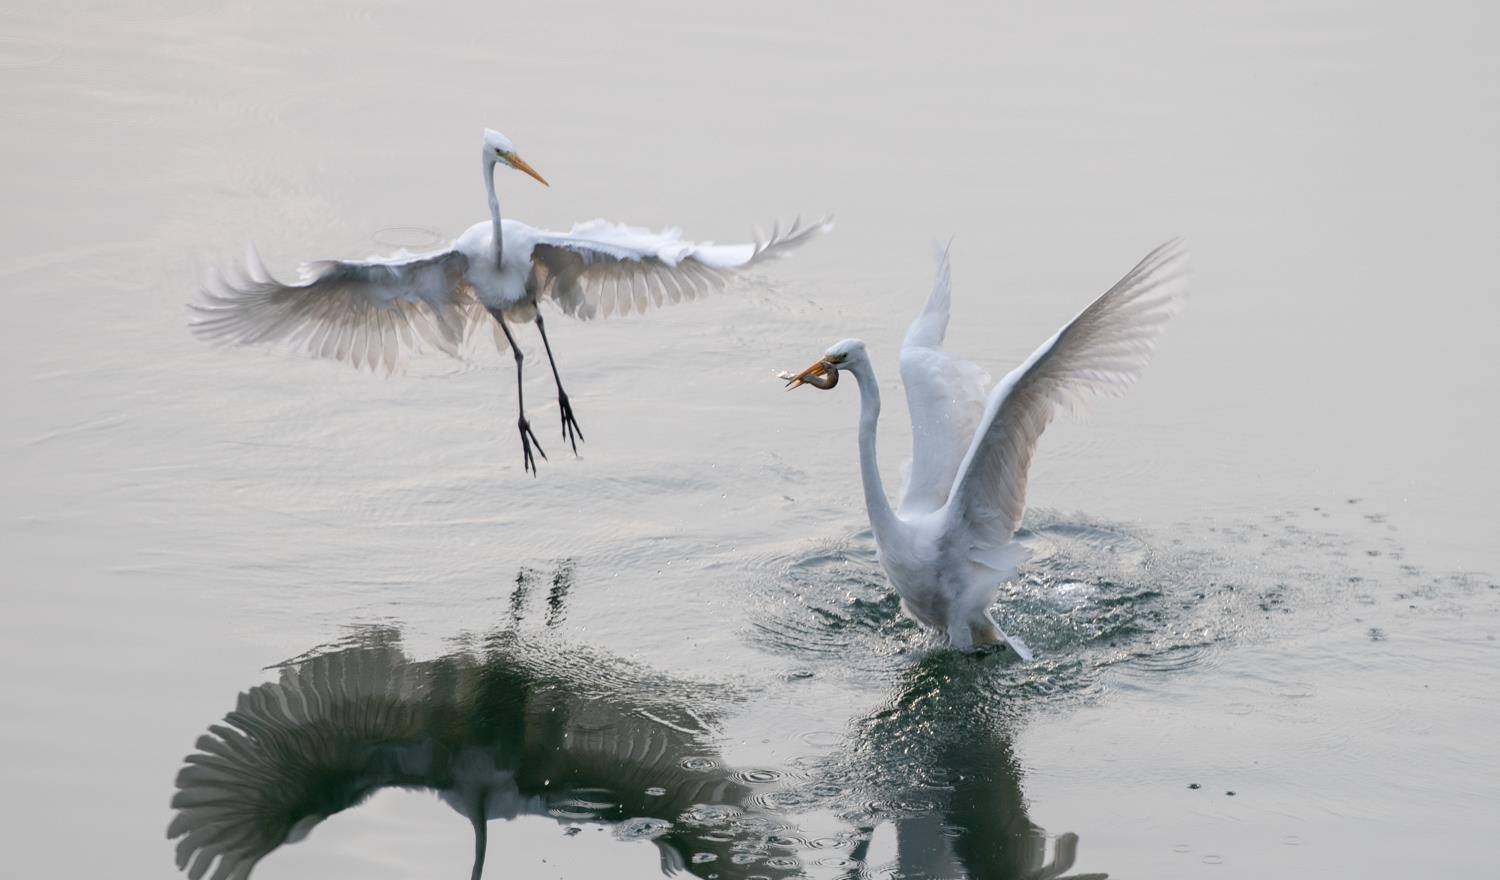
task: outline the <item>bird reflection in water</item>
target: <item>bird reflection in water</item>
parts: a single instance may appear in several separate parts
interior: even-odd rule
[[[868,804],[844,817],[861,827],[863,841],[849,855],[858,867],[844,878],[967,878],[977,880],[1103,880],[1107,873],[1069,874],[1077,858],[1078,836],[1071,832],[1057,834],[1047,858],[1048,834],[1029,819],[1021,784],[1021,769],[1012,750],[1012,732],[1019,721],[1012,707],[1021,688],[1003,674],[1009,659],[998,653],[976,655],[937,650],[903,672],[893,697],[880,709],[851,727],[851,740],[830,775],[845,775]]]
[[[417,662],[405,655],[396,631],[369,628],[338,648],[284,664],[279,680],[242,692],[235,709],[200,738],[179,774],[168,837],[178,839],[177,862],[193,879],[240,880],[277,847],[301,839],[318,823],[388,787],[431,790],[472,823],[475,843],[472,879],[483,876],[487,820],[539,814],[566,823],[613,822],[620,837],[652,839],[660,851],[664,874],[685,870],[702,877],[781,877],[801,874],[798,860],[768,849],[767,840],[787,828],[756,808],[756,793],[715,756],[710,741],[711,721],[693,707],[714,702],[703,687],[671,681],[621,662],[506,629],[488,636],[480,649]]]
[[[607,655],[584,650],[520,627],[534,590],[546,584],[546,628],[563,620],[574,567],[565,561],[550,578],[526,568],[517,576],[508,623],[477,645],[430,660],[411,660],[397,630],[373,626],[281,665],[279,679],[242,692],[233,711],[200,738],[178,776],[168,837],[177,840],[177,862],[193,880],[243,880],[271,851],[305,837],[321,820],[361,803],[381,788],[429,789],[472,823],[475,845],[471,880],[484,874],[488,820],[543,815],[564,823],[611,823],[622,839],[650,839],[659,849],[662,871],[723,880],[811,876],[1001,880],[1097,880],[1106,874],[1066,875],[1076,861],[1078,836],[1062,833],[1052,842],[1027,814],[1011,740],[1016,694],[1026,690],[1000,656],[934,652],[901,673],[892,697],[876,712],[856,722],[838,755],[798,774],[805,786],[753,784],[724,764],[715,751],[714,707],[725,703],[722,691],[674,680]],[[851,828],[837,839],[853,843],[846,856],[805,864],[788,849],[808,842],[772,810],[836,812]]]

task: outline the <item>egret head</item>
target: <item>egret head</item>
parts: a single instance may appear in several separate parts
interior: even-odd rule
[[[544,185],[548,185],[546,180],[524,160],[518,155],[512,142],[504,135],[492,129],[486,129],[484,133],[484,146],[483,155],[487,163],[499,163],[516,169],[532,177]]]
[[[857,339],[845,339],[828,348],[820,359],[802,372],[794,376],[786,376],[789,390],[805,384],[825,390],[831,389],[837,385],[840,371],[853,368],[867,360],[865,343]]]

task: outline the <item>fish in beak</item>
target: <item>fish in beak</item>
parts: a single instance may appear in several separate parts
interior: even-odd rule
[[[834,364],[827,358],[822,358],[798,374],[781,373],[778,377],[786,381],[788,391],[806,384],[826,391],[837,385],[839,378],[839,372]]]

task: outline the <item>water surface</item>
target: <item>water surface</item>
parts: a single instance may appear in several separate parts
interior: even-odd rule
[[[682,4],[269,4],[223,13],[193,3],[21,4],[0,12],[5,376],[4,611],[0,616],[7,861],[19,873],[170,877],[173,780],[243,693],[358,657],[382,659],[337,706],[396,685],[412,718],[449,718],[402,747],[461,761],[525,759],[591,731],[554,792],[545,777],[486,826],[488,876],[649,878],[678,865],[698,876],[1353,876],[1471,874],[1495,865],[1498,583],[1492,502],[1499,494],[1494,244],[1500,231],[1500,72],[1488,8],[1317,3],[1225,12],[1152,2],[1094,8],[941,3],[875,12],[856,3]],[[587,443],[579,459],[563,454],[542,369],[531,370],[530,414],[551,456],[535,481],[521,474],[509,359],[425,360],[391,380],[271,351],[207,349],[187,334],[184,306],[206,268],[234,260],[252,238],[272,267],[443,240],[483,216],[476,143],[483,126],[503,129],[553,186],[500,177],[506,214],[552,228],[601,215],[728,242],[777,217],[837,212],[837,232],[730,295],[644,316],[583,324],[554,320],[551,333]],[[868,340],[886,399],[880,447],[890,485],[908,448],[894,350],[930,283],[930,241],[954,236],[955,316],[948,343],[999,376],[1159,241],[1180,233],[1194,247],[1195,293],[1136,390],[1048,429],[1034,470],[1026,538],[1037,554],[996,613],[1040,653],[1035,665],[935,652],[885,590],[865,527],[854,452],[854,394],[784,394],[771,377],[850,335]],[[255,877],[462,877],[475,857],[472,823],[442,797],[445,763],[362,755],[400,779],[264,858]],[[318,796],[349,789],[291,774]]]

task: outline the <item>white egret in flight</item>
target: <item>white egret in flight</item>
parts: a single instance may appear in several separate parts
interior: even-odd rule
[[[836,386],[840,371],[852,372],[860,389],[859,457],[866,505],[881,562],[908,616],[946,635],[950,645],[964,651],[979,645],[1006,645],[1025,660],[1032,656],[1023,642],[1000,631],[989,613],[1002,583],[1011,578],[1030,553],[1013,538],[1022,518],[1029,465],[1038,439],[1060,406],[1076,410],[1091,394],[1122,394],[1140,375],[1167,320],[1175,313],[1186,290],[1187,253],[1179,239],[1157,248],[999,382],[986,398],[987,375],[976,365],[948,354],[941,348],[950,316],[950,270],[946,252],[940,257],[933,293],[905,336],[899,361],[913,427],[913,456],[898,508],[891,509],[876,462],[876,425],[881,405],[878,386],[863,342],[852,338],[831,346],[820,360],[795,376],[783,374],[790,389],[806,383],[825,390]]]
[[[274,279],[251,248],[243,277],[211,276],[202,293],[194,330],[206,339],[228,343],[284,341],[311,355],[348,361],[361,368],[394,370],[409,352],[431,347],[456,356],[467,339],[492,316],[496,346],[514,352],[523,465],[535,475],[533,450],[546,457],[527,420],[522,395],[522,355],[508,322],[536,322],[556,384],[564,439],[575,449],[581,434],[559,376],[538,304],[549,297],[567,314],[580,318],[604,317],[692,299],[723,286],[734,271],[786,253],[830,225],[828,219],[806,226],[797,223],[753,244],[720,245],[683,241],[677,228],[658,232],[596,220],[576,225],[567,233],[543,231],[501,216],[493,175],[496,164],[514,168],[546,184],[502,133],[486,129],[481,156],[490,220],[473,225],[443,250],[356,261],[325,260],[303,265],[301,281],[290,285]]]

